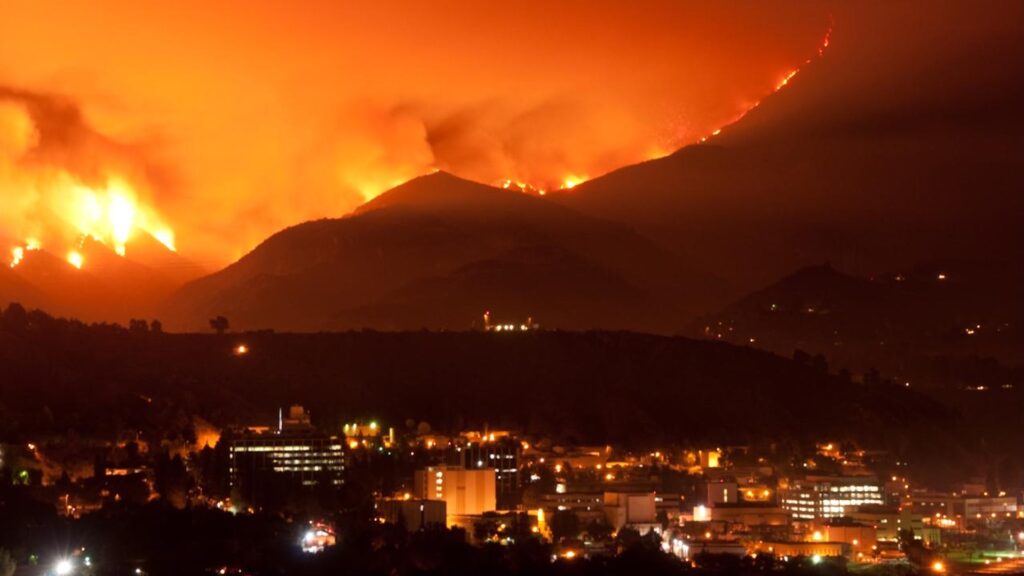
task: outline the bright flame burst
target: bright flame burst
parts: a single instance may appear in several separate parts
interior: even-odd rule
[[[90,187],[73,181],[65,182],[58,201],[54,202],[53,208],[59,217],[74,229],[77,240],[74,246],[67,251],[66,262],[80,270],[86,262],[81,250],[81,240],[91,238],[108,246],[122,257],[126,255],[128,242],[137,231],[145,231],[170,250],[175,251],[175,236],[173,230],[162,223],[155,211],[141,204],[135,190],[124,180],[112,177],[104,187]],[[12,247],[11,268],[22,262],[28,251],[40,249],[41,245],[37,239],[28,239],[24,245]]]
[[[129,239],[136,230],[142,230],[150,234],[170,250],[175,250],[173,231],[160,223],[154,212],[140,207],[136,193],[124,180],[114,178],[108,181],[106,188],[96,189],[78,184],[72,186],[71,195],[66,218],[83,236],[91,237],[110,246],[118,254],[124,257]]]

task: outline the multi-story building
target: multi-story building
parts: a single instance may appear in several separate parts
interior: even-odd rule
[[[963,527],[974,522],[995,520],[1016,517],[1019,509],[1016,496],[997,496],[973,495],[927,492],[913,492],[910,498],[910,509],[925,517],[948,521],[950,526]]]
[[[482,469],[489,468],[495,471],[496,498],[498,509],[513,509],[520,501],[520,480],[519,467],[521,443],[508,435],[500,436],[489,435],[483,437],[478,441],[459,443],[449,447],[446,460],[448,465],[468,469]]]
[[[901,530],[911,530],[916,537],[922,536],[924,527],[922,515],[908,508],[881,506],[864,506],[856,510],[848,512],[847,515],[852,521],[871,526],[876,530],[876,537],[879,542],[897,542]]]
[[[825,519],[844,516],[861,505],[883,505],[883,491],[877,478],[872,476],[809,476],[805,479],[791,480],[787,485],[780,487],[778,493],[780,506],[791,513],[792,517],[799,520]]]
[[[231,491],[249,505],[260,506],[278,502],[304,490],[319,488],[338,488],[344,483],[345,458],[341,438],[320,434],[310,423],[308,413],[299,406],[292,406],[287,413],[279,414],[278,428],[254,427],[224,435],[228,445]]]
[[[431,500],[445,500],[450,525],[453,517],[474,516],[496,510],[495,470],[491,468],[469,469],[444,465],[439,465],[416,471],[414,478],[414,490],[413,497]]]

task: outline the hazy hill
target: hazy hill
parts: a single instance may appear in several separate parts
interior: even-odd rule
[[[994,364],[987,369],[979,359],[991,357],[1011,366],[1023,362],[1024,335],[1019,328],[1024,317],[1021,306],[1009,293],[1024,289],[1019,271],[982,264],[945,261],[868,279],[842,273],[827,265],[804,268],[735,302],[720,312],[706,317],[694,327],[693,333],[725,341],[750,344],[787,355],[797,349],[825,355],[834,368],[847,367],[859,372],[874,367],[888,375],[926,385],[988,386],[1016,383],[1007,369],[1000,372]],[[941,360],[946,371],[961,370],[962,374],[940,374],[935,364]],[[969,370],[950,365],[969,361],[975,365]]]
[[[49,304],[44,294],[16,273],[8,265],[0,265],[0,305],[4,305],[9,302],[19,302],[31,307],[47,308]]]
[[[83,255],[84,265],[80,270],[69,264],[64,256],[58,256],[45,249],[27,251],[22,262],[14,268],[8,268],[0,281],[0,286],[8,286],[7,291],[0,289],[0,304],[16,301],[31,306],[43,306],[52,313],[71,316],[93,321],[111,321],[125,323],[132,317],[150,317],[156,311],[156,305],[170,294],[178,284],[194,270],[185,260],[153,240],[140,237],[129,243],[127,257],[122,257],[100,242],[85,238],[79,251]],[[152,262],[162,267],[163,272],[141,262]]]
[[[678,267],[677,260],[645,238],[619,225],[583,215],[536,197],[469,182],[442,172],[410,181],[378,197],[348,217],[304,223],[279,232],[230,267],[184,286],[170,301],[166,317],[181,327],[201,328],[212,315],[225,315],[238,327],[301,330],[372,327],[410,329],[424,327],[467,329],[488,309],[500,318],[533,316],[547,325],[596,326],[664,331],[673,329],[696,309],[685,307],[687,288],[707,282]],[[544,317],[543,311],[555,311],[554,322]],[[581,297],[580,306],[560,306]]]
[[[687,147],[669,157],[622,169],[550,197],[586,214],[619,220],[734,283],[737,298],[802,266],[828,261],[865,276],[933,259],[970,258],[1020,262],[1024,256],[1024,231],[1017,216],[1024,212],[1024,171],[1020,170],[1024,145],[1024,83],[1015,71],[1024,65],[1017,23],[997,22],[967,6],[945,6],[926,15],[906,4],[890,3],[875,10],[870,18],[837,5],[832,42],[823,58],[806,66],[788,85],[706,144]]]

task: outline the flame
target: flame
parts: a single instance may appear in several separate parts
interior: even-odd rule
[[[784,88],[799,74],[803,67],[811,64],[816,59],[808,57],[802,65],[789,71],[779,79],[769,92],[757,101],[743,105],[740,112],[722,126],[715,129],[710,133],[700,137],[696,142],[704,143],[722,133],[723,129],[738,122],[759,106],[767,98],[775,94]],[[544,196],[546,190],[515,179],[504,179],[497,184],[503,188],[508,189],[516,187],[525,192],[534,192]],[[822,58],[830,45],[832,32],[834,27],[834,18],[830,17],[830,23],[818,46],[816,52],[817,58]],[[587,181],[589,177],[581,177],[571,174],[564,178],[559,186],[559,190],[570,190]],[[646,155],[647,161],[663,158],[673,153],[673,151],[661,146],[657,146]]]
[[[145,231],[170,250],[175,251],[175,236],[173,230],[162,223],[154,210],[141,204],[137,193],[127,181],[115,177],[109,179],[104,187],[91,187],[78,183],[66,184],[66,201],[56,203],[55,212],[76,230],[79,237],[88,237],[107,245],[122,257],[126,255],[129,241],[139,231]],[[85,260],[75,248],[68,255],[68,261],[77,268],[81,268]]]
[[[23,260],[25,253],[24,247],[18,246],[12,249],[12,260],[9,267],[14,268]]]
[[[706,142],[711,138],[717,136],[722,132],[723,128],[729,126],[738,122],[759,106],[764,99],[775,94],[787,86],[799,73],[803,68],[803,66],[810,65],[814,60],[812,57],[804,61],[804,65],[791,70],[782,77],[776,84],[773,90],[761,99],[748,106],[740,113],[722,127],[716,129],[708,135],[703,136],[699,140],[700,144]],[[818,58],[822,58],[830,44],[832,31],[834,26],[834,19],[830,18],[830,23],[816,51]],[[655,159],[659,158],[662,156],[655,156],[650,159]]]
[[[567,190],[572,189],[576,186],[586,181],[588,179],[584,177],[579,177],[574,175],[570,175],[564,179],[563,183],[561,188]]]
[[[69,264],[77,269],[81,269],[84,264],[84,258],[82,254],[76,250],[70,250],[67,255],[66,259]]]
[[[17,267],[23,260],[27,252],[38,250],[40,249],[41,245],[37,239],[30,238],[21,246],[15,246],[11,249],[12,259],[10,263],[10,267],[13,268]]]
[[[34,112],[28,101],[9,97],[0,100],[0,189],[4,194],[5,205],[0,220],[6,234],[29,238],[22,244],[11,247],[11,267],[19,265],[30,251],[40,248],[42,239],[57,255],[66,250],[66,260],[77,268],[84,266],[81,239],[91,238],[107,246],[120,256],[126,256],[130,240],[143,230],[173,251],[175,246],[174,232],[148,203],[144,177],[136,179],[132,163],[103,148],[92,149],[87,142],[80,149],[70,145],[64,152],[71,158],[84,157],[101,164],[85,175],[64,164],[64,156],[48,157],[46,162],[28,162],[29,156],[38,149],[51,126],[40,119],[46,119],[46,110]],[[89,134],[87,126],[79,126]],[[7,202],[9,193],[14,201]],[[103,158],[92,158],[99,153]]]

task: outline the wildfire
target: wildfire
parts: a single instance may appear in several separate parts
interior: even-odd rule
[[[68,252],[66,259],[68,263],[77,269],[81,269],[84,264],[84,258],[82,254],[76,250],[72,250]]]
[[[127,243],[136,230],[142,230],[150,234],[170,250],[175,250],[173,230],[160,224],[154,212],[140,206],[137,195],[130,185],[121,179],[111,178],[105,188],[95,189],[78,184],[73,185],[67,209],[67,219],[83,236],[87,236],[108,245],[120,256],[125,256]]]
[[[10,267],[13,268],[17,267],[24,259],[27,252],[37,250],[40,248],[40,243],[34,239],[30,239],[22,246],[16,246],[11,249],[12,258],[10,263]]]
[[[65,259],[71,266],[80,269],[85,265],[85,257],[81,250],[83,239],[90,238],[108,246],[119,256],[126,256],[129,241],[139,231],[146,232],[171,251],[175,251],[175,235],[172,229],[163,224],[154,210],[143,205],[135,191],[126,181],[116,178],[109,179],[105,186],[94,188],[74,181],[64,173],[53,191],[50,207],[62,225],[70,228],[75,240],[68,249]],[[28,238],[23,244],[11,247],[10,267],[14,268],[23,262],[28,252],[41,249],[41,242],[35,238]],[[56,231],[56,237],[67,237],[67,232]]]
[[[564,179],[561,189],[571,189],[580,184],[586,181],[586,178],[580,177],[574,175],[570,175]]]
[[[802,66],[789,71],[777,82],[773,89],[765,98],[778,92],[784,88],[797,76],[804,66],[811,64],[815,60],[809,57]],[[834,21],[829,23],[829,25],[819,45],[816,53],[818,58],[823,57],[830,44]],[[725,125],[728,126],[734,124],[742,119],[753,110],[759,107],[764,98],[750,105]],[[717,128],[711,134],[701,137],[699,141],[701,143],[707,142],[711,138],[717,136],[721,133],[723,128]],[[659,158],[661,156],[657,156],[651,159]]]
[[[768,94],[756,101],[744,104],[741,112],[736,115],[722,126],[699,138],[698,142],[703,143],[721,134],[724,128],[736,123],[760,106],[761,102],[768,97],[782,90],[799,74],[803,67],[812,63],[816,58],[807,58],[802,65],[789,71],[777,81]],[[499,186],[506,189],[516,188],[525,193],[546,194],[545,190],[515,179],[505,179],[498,182]],[[571,174],[563,179],[557,189],[564,190],[570,190],[587,181],[589,177],[581,177]],[[817,58],[822,58],[830,45],[834,21],[830,21],[829,25],[816,51]],[[672,151],[660,146],[651,151],[647,156],[647,160],[656,160],[670,155]]]
[[[15,267],[23,260],[25,251],[24,248],[19,246],[12,249],[12,260],[10,265],[13,269]]]

